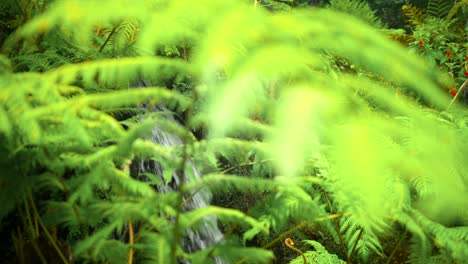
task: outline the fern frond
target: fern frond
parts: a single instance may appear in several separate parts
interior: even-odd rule
[[[201,208],[190,211],[183,214],[181,219],[183,226],[192,227],[204,218],[210,215],[215,216],[219,219],[223,221],[233,221],[237,223],[241,223],[243,222],[250,225],[250,230],[244,234],[244,241],[250,239],[255,235],[261,232],[268,233],[269,231],[267,226],[263,223],[247,215],[236,210],[225,208],[213,206],[209,206],[207,207]]]
[[[308,261],[308,263],[315,264],[319,264],[323,263],[330,264],[342,264],[346,263],[346,262],[338,258],[338,256],[334,254],[329,253],[324,246],[322,246],[319,242],[311,240],[304,240],[303,242],[308,245],[313,247],[316,250],[312,251],[307,251],[303,253],[306,257]],[[288,263],[293,264],[301,264],[304,262],[303,261],[302,257],[298,257]]]
[[[415,28],[423,23],[425,13],[424,9],[419,8],[410,4],[407,4],[402,6],[402,10],[403,14],[406,18],[407,23],[408,23],[413,27],[411,28]]]
[[[468,230],[466,227],[456,228],[458,227],[449,228],[437,223],[430,220],[426,217],[420,213],[415,210],[411,213],[414,215],[415,221],[425,229],[434,239],[434,244],[439,248],[445,252],[452,258],[456,261],[463,261],[468,259]]]
[[[427,7],[427,13],[431,15],[438,18],[444,18],[447,16],[453,5],[453,1],[449,0],[429,0]]]
[[[243,192],[250,192],[273,191],[277,191],[283,183],[279,181],[276,182],[274,181],[261,178],[256,178],[232,175],[225,175],[209,174],[200,179],[193,180],[185,185],[185,187],[183,191],[187,192],[190,190],[196,190],[200,189],[204,187],[208,187],[212,192],[225,192],[231,190],[237,190]],[[312,181],[305,178],[302,179],[304,184]],[[310,200],[310,197],[306,196],[309,198],[305,198]]]
[[[291,219],[298,222],[307,221],[312,221],[326,214],[324,206],[318,197],[314,197],[304,191],[301,187],[295,186],[291,183],[287,188],[285,185],[280,185],[274,193],[270,193],[261,201],[256,204],[251,210],[254,215],[256,215],[275,231],[278,231],[289,225]]]
[[[241,262],[245,261],[248,263],[270,263],[275,258],[272,252],[264,249],[249,247],[241,247],[240,245],[230,244],[225,245],[218,246],[213,250],[213,255],[222,256],[222,259],[226,261],[237,262],[235,261]],[[235,250],[227,250],[232,247]],[[205,262],[199,262],[201,264]]]
[[[52,193],[39,198],[48,223],[75,230],[70,240],[77,262],[122,262],[130,249],[135,250],[135,262],[166,263],[181,261],[214,261],[214,256],[242,261],[242,257],[255,263],[270,261],[272,254],[264,250],[239,248],[230,237],[219,245],[210,245],[205,250],[191,249],[186,252],[180,241],[205,224],[204,218],[219,217],[245,227],[240,234],[246,242],[259,234],[288,228],[291,223],[342,216],[340,232],[344,235],[348,257],[359,256],[364,259],[372,253],[381,251],[379,237],[396,220],[405,225],[415,238],[413,255],[420,253],[426,261],[466,259],[466,228],[446,228],[468,218],[459,208],[465,208],[467,199],[466,169],[467,143],[461,139],[466,133],[466,115],[443,119],[437,111],[445,108],[449,100],[437,89],[448,82],[437,70],[425,66],[415,57],[370,26],[349,15],[328,10],[297,10],[272,14],[234,0],[138,1],[118,0],[85,1],[61,0],[15,32],[4,44],[2,52],[17,57],[14,62],[20,71],[37,70],[41,73],[16,73],[0,56],[0,155],[7,158],[0,160],[0,218],[11,212],[29,190]],[[260,198],[247,214],[233,209],[206,207],[186,211],[185,202],[206,189],[221,193],[236,190],[258,193]],[[213,173],[202,178],[190,167],[195,158],[216,166],[217,157],[247,165],[257,164],[255,170],[269,175],[271,179],[262,179],[247,169],[244,177]],[[147,115],[160,102],[177,111],[187,111],[187,128],[171,123],[172,119]],[[332,70],[328,57],[341,58],[360,69],[346,73]],[[198,142],[189,130],[192,125],[206,126],[209,138]],[[149,161],[133,161],[133,167],[147,163],[160,165],[157,170],[144,173],[140,167],[128,174],[129,163],[136,158]],[[165,48],[174,54],[182,46],[184,60],[151,56]],[[163,137],[171,132],[182,137],[165,146],[149,141],[154,137]],[[364,2],[346,1],[365,14],[366,20],[378,24]],[[150,80],[158,86],[128,90],[129,84],[141,78]],[[133,118],[111,116],[123,109],[135,109],[142,105],[148,108],[132,112]],[[125,243],[129,221],[135,224],[135,244]],[[169,90],[188,79],[186,96]],[[96,33],[96,26],[116,28],[112,35]],[[137,57],[120,58],[127,48],[134,50]],[[61,44],[46,43],[41,39],[55,35]],[[444,21],[436,27],[441,33],[450,22]],[[416,92],[423,105],[407,95]],[[316,250],[329,257],[318,244],[312,243]],[[396,85],[404,91],[402,96],[395,95]],[[169,184],[179,179],[179,191]],[[381,76],[385,84],[369,75]],[[63,217],[56,211],[51,209],[64,209]],[[266,159],[265,167],[257,165]],[[433,245],[439,249],[435,257]],[[199,120],[192,119],[195,111]],[[195,110],[197,102],[203,106]]]
[[[135,19],[124,20],[124,21],[120,23],[116,27],[115,33],[111,37],[109,43],[112,47],[114,52],[115,53],[127,47],[132,45],[136,42],[137,36],[140,26],[140,22]]]
[[[328,7],[334,10],[341,12],[350,14],[372,26],[379,28],[383,27],[382,23],[375,13],[370,7],[366,1],[356,0],[331,0]]]
[[[366,230],[362,227],[358,226],[360,222],[352,216],[344,217],[340,218],[339,222],[340,224],[340,233],[343,234],[344,240],[346,244],[348,256],[351,258],[357,257],[365,262],[369,259],[372,254],[382,255],[383,249],[381,244],[378,238],[378,233],[371,230]]]
[[[460,9],[461,8],[464,6],[468,5],[468,1],[466,0],[463,0],[456,2],[450,10],[447,15],[447,20],[451,20]]]
[[[161,78],[165,76],[170,76],[176,72],[184,72],[189,73],[190,69],[188,65],[182,61],[178,61],[170,59],[151,57],[136,57],[138,58],[112,59],[66,65],[47,72],[46,77],[53,82],[64,84],[69,84],[75,81],[80,77],[86,85],[90,85],[94,83],[106,83],[112,80],[111,84],[121,84],[128,85],[128,82],[132,81],[138,77],[145,77],[152,76],[147,79],[154,78],[154,74],[158,73],[156,78]]]
[[[150,264],[157,263],[170,263],[170,250],[169,246],[167,242],[167,238],[162,234],[155,233],[148,231],[141,232],[140,240],[136,243],[135,247],[141,255],[141,263],[146,263]]]

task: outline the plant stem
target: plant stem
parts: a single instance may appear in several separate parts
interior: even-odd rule
[[[31,241],[32,246],[34,250],[39,258],[42,264],[46,264],[48,263],[46,259],[42,253],[40,249],[37,244],[37,240],[32,240],[34,241]]]
[[[340,225],[338,221],[334,218],[333,217],[333,221],[335,225],[340,242],[340,244],[343,250],[343,252],[346,257],[346,263],[351,263],[348,254],[347,249],[345,245],[344,240],[340,231]],[[331,214],[332,212],[333,214],[333,208],[331,204],[331,202],[325,190],[323,190],[324,195],[327,201],[328,206]]]
[[[468,80],[464,80],[466,81],[461,85],[456,94],[452,100],[449,104],[446,110],[449,110],[453,103],[458,99],[459,95],[463,93],[464,90],[468,84]]]
[[[131,247],[129,252],[128,259],[127,263],[130,264],[134,263],[133,262],[133,256],[134,252],[133,248],[134,242],[134,232],[132,222],[129,221],[128,225],[129,229],[129,241],[130,247]]]
[[[354,252],[357,247],[357,245],[360,240],[362,236],[363,232],[364,229],[361,227],[358,237],[356,241],[353,246],[352,250],[348,258],[347,256],[347,258],[350,262],[352,258],[352,256]]]
[[[32,197],[32,193],[30,191],[29,193],[29,197],[33,211],[34,216],[38,219],[39,224],[43,230],[47,238],[51,244],[52,246],[56,251],[58,255],[64,264],[68,264],[68,262],[67,260],[58,246],[55,240],[51,235],[47,229],[47,228],[44,223],[43,223],[38,211],[34,203],[34,201]]]
[[[305,226],[308,222],[305,221],[295,226],[283,233],[279,236],[266,245],[262,246],[263,249],[267,249],[270,248],[279,242],[283,240],[283,238],[284,238],[295,231]],[[314,218],[316,219],[311,220],[311,222],[318,222],[333,219],[344,216],[343,214],[331,214],[333,215],[328,215],[324,217]]]
[[[120,25],[115,25],[117,26],[114,26],[112,30],[108,36],[105,41],[101,46],[98,52],[101,53],[99,52],[103,52],[102,51],[109,41],[112,36],[115,32],[117,28]]]
[[[398,248],[400,247],[401,243],[406,236],[408,232],[408,229],[405,229],[404,233],[402,235],[399,239],[397,243],[393,249],[391,253],[386,262],[386,264],[390,264],[391,259],[393,258]]]
[[[294,242],[291,238],[286,238],[284,242],[286,246],[293,250],[297,252],[302,256],[304,264],[308,264],[307,258],[306,257],[302,251],[295,247]]]

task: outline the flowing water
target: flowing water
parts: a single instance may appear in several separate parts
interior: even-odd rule
[[[207,216],[204,220],[200,227],[195,230],[191,229],[187,230],[187,237],[182,240],[182,245],[187,252],[192,252],[200,250],[217,243],[223,239],[223,235],[217,226],[217,220],[215,216]],[[197,178],[201,177],[200,172],[192,161],[188,161],[190,170],[182,174],[177,172],[172,175],[172,181],[157,187],[158,191],[163,192],[173,191],[179,189],[181,183],[192,177]],[[183,207],[183,211],[187,211],[208,206],[210,204],[211,196],[210,190],[203,189],[189,194],[185,198],[189,198]],[[152,131],[151,139],[153,142],[162,146],[172,147],[180,145],[183,143],[182,139],[176,135],[167,132],[156,126]],[[163,172],[164,168],[158,163],[152,160],[139,161],[138,168],[139,173],[151,173],[160,177],[164,184]],[[168,112],[167,118],[174,122],[178,122],[172,118],[169,111],[162,105],[152,108],[153,111]],[[227,263],[218,257],[215,257],[215,263],[220,264]],[[139,86],[149,86],[146,82]]]

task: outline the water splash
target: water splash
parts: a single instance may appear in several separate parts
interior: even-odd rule
[[[204,249],[217,243],[223,239],[223,235],[217,226],[217,220],[215,216],[207,216],[198,229],[188,229],[186,238],[181,241],[184,249],[189,252],[193,252]],[[151,160],[144,160],[139,162],[138,167],[139,174],[147,173],[151,173],[160,177],[162,185],[155,187],[160,192],[168,192],[178,190],[181,183],[187,181],[190,177],[198,179],[201,177],[201,173],[192,161],[188,161],[189,169],[183,173],[177,172],[173,173],[171,182],[165,182],[163,175],[164,168],[158,162]],[[183,205],[183,210],[188,211],[209,206],[212,196],[208,189],[201,189],[187,194],[185,198],[188,201]],[[152,130],[151,141],[162,146],[175,147],[183,144],[182,139],[175,134],[169,133],[157,126]],[[167,119],[173,122],[177,122],[170,114],[172,113],[162,105],[158,105],[151,110],[154,111],[168,113]],[[225,264],[226,262],[218,257],[214,257],[215,264]],[[149,86],[148,83],[140,83],[140,86]]]

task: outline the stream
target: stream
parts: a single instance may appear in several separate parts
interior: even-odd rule
[[[217,220],[215,216],[207,216],[197,230],[187,229],[187,235],[181,241],[183,247],[186,252],[193,252],[204,249],[223,240],[223,235],[217,225]],[[186,172],[182,175],[178,172],[173,173],[171,182],[163,184],[157,187],[158,192],[166,192],[175,191],[179,188],[181,183],[185,181],[191,177],[200,178],[201,174],[193,162],[189,159],[190,172]],[[187,194],[184,198],[189,199],[184,205],[182,210],[187,211],[205,207],[209,205],[212,197],[211,192],[205,188],[192,193]],[[152,129],[151,141],[158,145],[170,147],[181,145],[183,142],[181,138],[176,135],[167,132],[156,126]],[[164,169],[158,162],[151,160],[141,160],[138,165],[138,174],[151,173],[160,177],[162,183],[164,183],[163,171]],[[173,122],[177,122],[172,116],[170,111],[163,105],[159,104],[151,109],[153,111],[168,112],[167,119]],[[215,264],[226,264],[226,262],[219,257],[214,257]],[[150,86],[148,82],[144,81],[139,83],[138,87],[145,87]],[[186,260],[183,264],[190,264]]]

